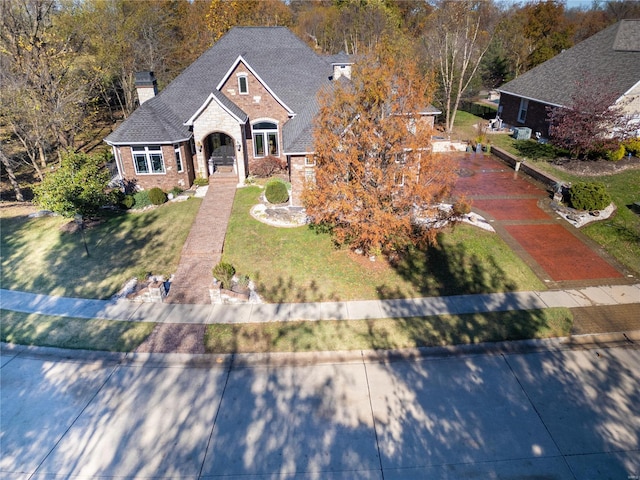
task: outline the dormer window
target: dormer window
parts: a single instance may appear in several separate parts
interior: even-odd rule
[[[246,73],[240,73],[242,74],[238,74],[238,88],[239,94],[244,95],[248,94],[248,78]]]

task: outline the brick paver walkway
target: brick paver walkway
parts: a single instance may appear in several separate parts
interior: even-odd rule
[[[221,259],[226,231],[231,212],[237,185],[237,176],[218,173],[212,177],[207,191],[182,251],[179,265],[172,281],[170,290],[165,302],[169,303],[190,304],[210,304],[209,289],[213,280],[212,269]]]

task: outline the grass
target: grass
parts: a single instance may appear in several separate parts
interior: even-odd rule
[[[581,232],[590,237],[621,263],[636,274],[640,276],[640,215],[633,212],[632,207],[634,202],[640,201],[640,170],[628,170],[612,175],[600,176],[596,178],[573,175],[561,170],[546,162],[536,162],[537,167],[546,171],[565,182],[590,181],[596,181],[604,183],[617,208],[615,215],[607,220],[590,224],[582,228]]]
[[[346,249],[336,249],[328,234],[316,232],[308,227],[285,229],[262,224],[249,215],[250,208],[259,201],[260,187],[251,186],[237,191],[225,242],[223,261],[233,264],[238,273],[249,275],[265,300],[273,303],[402,298],[470,293],[484,293],[523,290],[539,290],[545,288],[532,272],[497,235],[462,224],[440,236],[438,244],[424,251],[415,250],[393,265],[381,259],[373,262]]]
[[[484,342],[565,336],[569,335],[573,320],[571,312],[563,307],[541,310],[498,312],[478,314],[388,319],[337,321],[309,321],[237,325],[219,324],[207,326],[205,337],[205,350],[210,353],[290,352],[397,349],[458,344],[471,344]]]
[[[155,324],[151,323],[116,321],[93,319],[84,319],[23,313],[5,310],[0,310],[2,321],[0,327],[0,341],[16,344],[46,346],[70,349],[96,350],[118,352],[131,352],[144,341],[154,328]]]
[[[207,353],[250,353],[396,349],[457,344],[466,344],[535,338],[549,338],[569,335],[573,321],[571,312],[563,307],[541,310],[515,311],[464,315],[451,315],[389,319],[337,321],[309,321],[230,325],[226,324],[207,325],[205,337],[205,349]],[[3,321],[0,327],[0,340],[14,344],[47,346],[60,348],[122,352],[134,351],[154,329],[155,323],[131,322],[63,317],[0,310]]]
[[[53,295],[105,299],[117,292],[132,277],[144,278],[148,273],[160,275],[170,275],[177,267],[182,246],[201,203],[200,199],[191,198],[187,201],[166,204],[158,208],[143,212],[115,213],[107,214],[101,224],[83,231],[89,256],[87,256],[82,233],[65,233],[63,227],[71,220],[60,217],[27,218],[23,207],[10,208],[4,206],[0,210],[2,225],[0,248],[2,264],[2,288]]]

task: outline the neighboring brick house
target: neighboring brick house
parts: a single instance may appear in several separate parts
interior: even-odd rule
[[[547,107],[566,107],[571,105],[572,99],[582,79],[602,83],[602,89],[606,89],[618,99],[616,103],[622,102],[631,122],[637,122],[640,130],[640,20],[622,20],[530,70],[499,88],[500,98],[498,114],[504,123],[513,127],[529,127],[533,132],[537,132],[543,137],[547,137],[549,129]]]
[[[143,72],[136,76],[140,107],[104,140],[112,146],[121,179],[134,182],[141,188],[160,187],[167,191],[175,186],[190,187],[197,176],[207,177],[211,174],[210,161],[214,162],[217,168],[226,167],[234,172],[240,185],[250,173],[255,160],[272,154],[287,163],[292,189],[292,204],[298,204],[305,180],[314,177],[313,144],[313,120],[318,111],[317,97],[318,91],[337,79],[348,80],[351,76],[352,61],[344,53],[334,56],[320,56],[285,27],[234,27],[158,94],[152,72]],[[433,125],[436,109],[430,109],[424,116]]]

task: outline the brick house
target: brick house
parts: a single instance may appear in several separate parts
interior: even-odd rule
[[[549,129],[547,107],[565,107],[570,105],[580,81],[586,79],[600,83],[603,89],[609,89],[623,105],[630,121],[637,123],[640,130],[640,20],[622,20],[530,70],[499,88],[500,98],[498,113],[503,122],[513,127],[529,127],[533,132],[537,132],[543,137],[547,137]]]
[[[292,204],[298,204],[305,179],[314,177],[313,144],[313,120],[318,110],[317,93],[335,80],[346,81],[351,77],[352,61],[344,53],[333,56],[320,56],[285,27],[234,27],[158,94],[152,71],[135,75],[140,105],[105,141],[112,146],[120,179],[135,182],[138,187],[145,189],[157,186],[167,191],[176,186],[188,188],[198,176],[206,178],[216,169],[234,171],[240,186],[250,173],[255,160],[271,155],[286,163],[292,188]],[[432,124],[437,110],[432,109],[423,116]]]

